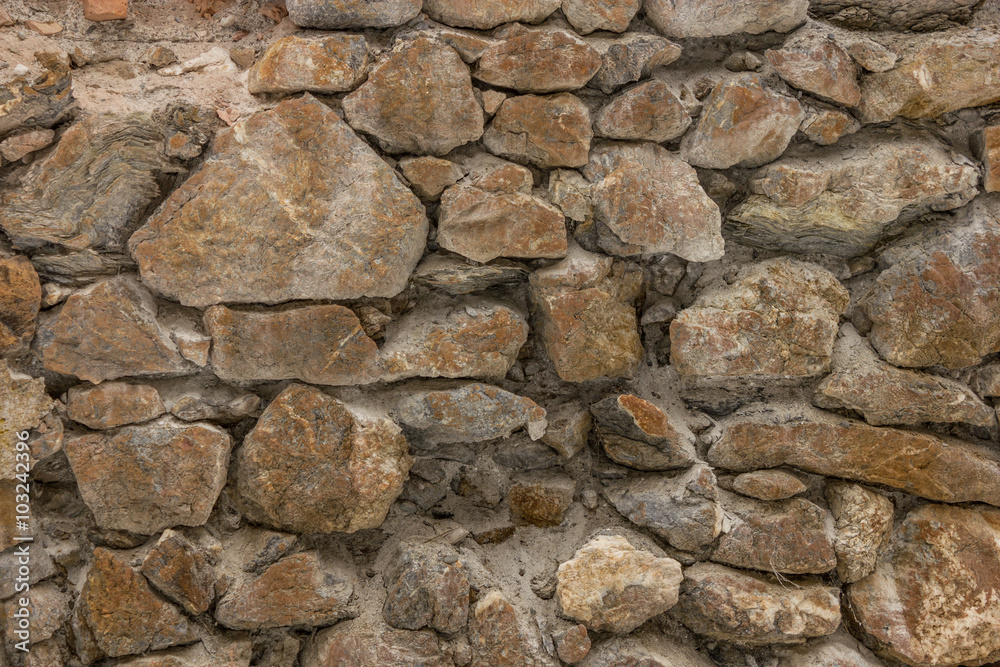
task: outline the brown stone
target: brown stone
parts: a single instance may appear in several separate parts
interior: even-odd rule
[[[473,656],[469,667],[532,667],[538,663],[537,651],[532,641],[534,633],[529,634],[513,605],[498,590],[491,590],[479,600],[470,616],[469,633],[469,642],[472,648]]]
[[[365,38],[360,35],[338,34],[315,39],[308,39],[292,35],[282,38],[270,45],[263,55],[250,70],[247,81],[248,90],[252,93],[293,93],[305,91],[328,93],[352,90],[367,74],[368,54]]]
[[[287,0],[286,4],[289,18],[296,26],[329,30],[368,28],[387,28],[404,24],[418,15],[421,8],[421,0]]]
[[[204,320],[206,328],[212,337],[212,369],[222,380],[251,381],[297,379],[316,384],[333,385],[350,385],[370,383],[376,380],[379,372],[378,349],[374,341],[367,336],[354,312],[342,306],[324,305],[250,311],[232,310],[224,306],[214,306],[205,311]]]
[[[902,5],[892,0],[810,0],[810,10],[815,14],[841,26],[863,30],[926,31],[941,30],[969,20],[977,0],[912,0]]]
[[[24,22],[25,27],[43,36],[51,36],[59,33],[63,31],[63,27],[60,23],[54,22],[47,22],[31,20],[28,20]]]
[[[83,5],[83,9],[84,17],[88,20],[97,22],[98,21],[119,20],[127,18],[128,12],[128,0],[84,0]]]
[[[326,106],[308,96],[283,103],[239,121],[216,137],[212,153],[199,171],[186,181],[131,238],[130,248],[146,284],[186,305],[204,306],[220,303],[275,303],[297,299],[348,299],[363,296],[392,296],[403,289],[426,244],[427,220],[419,202],[381,158],[365,144]]]
[[[561,613],[567,617],[579,621],[595,632],[611,632],[627,634],[651,618],[664,612],[677,602],[678,588],[682,578],[680,563],[670,558],[658,557],[648,551],[637,549],[625,538],[617,535],[602,535],[592,539],[578,550],[572,559],[561,564],[558,569],[558,583],[556,593]]]
[[[115,432],[90,434],[65,438],[65,452],[74,473],[82,499],[93,512],[98,525],[103,529],[127,531],[147,535],[178,525],[197,526],[205,523],[225,483],[232,440],[225,431],[207,424],[185,424],[167,417],[145,425],[125,427]]]
[[[479,60],[474,75],[476,79],[490,85],[530,93],[545,93],[575,90],[582,87],[591,79],[602,65],[601,55],[572,32],[561,30],[531,30],[499,42],[487,49]]]
[[[24,441],[19,435],[37,428],[49,413],[53,405],[52,399],[47,395],[44,380],[40,378],[33,378],[11,370],[5,360],[0,360],[0,481],[7,481],[16,479],[17,469],[17,444]]]
[[[846,587],[848,617],[863,639],[878,655],[911,665],[928,666],[980,665],[1000,659],[1000,635],[996,632],[1000,616],[1000,512],[984,509],[966,509],[941,505],[924,505],[911,511],[893,533],[893,545],[880,560],[874,574]]]
[[[26,130],[32,128],[51,128],[65,118],[70,111],[74,101],[71,70],[64,64],[54,64],[46,68],[45,72],[33,81],[18,77],[0,88],[0,96],[7,100],[4,104],[4,112],[0,117],[0,138],[13,132]]]
[[[985,128],[972,138],[972,142],[974,150],[983,163],[985,174],[983,185],[986,192],[1000,192],[1000,125],[994,125]]]
[[[713,376],[761,375],[766,376],[813,376],[828,370],[840,315],[848,306],[849,294],[829,272],[815,265],[783,258],[745,267],[734,284],[703,292],[692,306],[679,313],[670,324],[671,361],[681,375]]]
[[[0,143],[0,157],[9,162],[14,162],[51,144],[55,137],[55,131],[48,129],[39,129],[8,137]]]
[[[158,417],[167,412],[156,388],[146,385],[137,385],[120,382],[106,382],[96,386],[82,385],[68,389],[66,405],[67,414],[71,419],[92,429],[107,429],[129,424],[141,423]]]
[[[837,572],[842,582],[851,583],[862,579],[874,571],[878,558],[888,545],[893,525],[894,511],[893,503],[884,496],[861,486],[837,480],[829,480],[826,485],[825,493],[828,504],[836,522],[834,544],[837,555]]]
[[[691,118],[686,108],[669,85],[659,80],[652,80],[623,91],[608,102],[597,114],[594,121],[595,134],[612,139],[659,142],[665,142],[681,136],[691,124]]]
[[[740,33],[759,34],[770,31],[779,32],[788,32],[806,22],[809,0],[753,0],[734,5],[728,0],[646,0],[644,6],[647,17],[658,30],[668,36],[677,38],[722,36]]]
[[[15,616],[20,609],[27,608],[30,621],[30,650],[34,651],[38,643],[50,638],[66,623],[70,615],[70,594],[62,591],[57,584],[48,582],[30,587],[30,595],[24,595],[29,603],[23,606],[19,603],[23,596],[17,596],[5,602],[3,606],[5,632],[8,646],[11,647],[22,640],[17,632],[22,629],[19,623],[21,617]]]
[[[994,481],[1000,472],[1000,462],[991,454],[971,444],[951,439],[946,440],[926,433],[889,428],[878,428],[817,410],[811,407],[777,404],[767,407],[756,406],[737,413],[725,420],[723,436],[709,449],[708,460],[714,467],[743,472],[786,465],[817,474],[888,486],[930,499],[948,502],[983,502],[1000,507],[1000,491]]]
[[[745,496],[767,501],[783,500],[802,493],[807,490],[806,485],[794,474],[781,470],[759,470],[738,475],[733,481],[733,490]]]
[[[658,625],[647,629],[641,629],[627,636],[613,636],[596,643],[585,660],[579,663],[580,667],[716,667],[717,663],[696,648],[693,641],[685,641],[673,638],[671,632],[664,632]]]
[[[442,155],[457,147],[480,138],[483,132],[483,111],[475,99],[468,68],[455,50],[448,46],[426,38],[419,38],[411,42],[400,42],[393,50],[390,56],[369,75],[367,82],[343,100],[347,122],[355,129],[372,135],[383,150],[392,153],[406,153]]]
[[[597,432],[606,453],[614,461],[641,470],[665,470],[689,467],[696,459],[693,434],[678,421],[669,417],[656,406],[634,395],[626,394],[606,398],[590,407],[595,419]]]
[[[0,356],[16,356],[26,351],[29,344],[34,336],[41,298],[41,287],[39,279],[31,263],[25,256],[18,255],[0,259]]]
[[[598,30],[605,30],[613,32],[624,32],[642,4],[640,0],[562,0],[562,10],[567,19],[579,34],[585,35]]]
[[[591,649],[591,641],[588,635],[586,626],[581,623],[567,630],[554,636],[557,654],[560,660],[569,664],[573,664],[585,659]]]
[[[206,382],[196,379],[160,383],[158,387],[160,395],[169,411],[178,418],[188,422],[206,420],[215,421],[227,425],[236,423],[257,412],[260,405],[260,397],[255,394],[227,385],[210,381]]]
[[[857,132],[861,127],[860,123],[851,115],[843,111],[832,109],[808,109],[807,114],[800,127],[800,131],[811,141],[822,146],[835,144],[841,137]]]
[[[408,445],[398,427],[387,418],[365,416],[314,388],[293,384],[284,390],[266,409],[253,430],[246,437],[236,456],[236,491],[244,511],[252,520],[278,529],[304,533],[342,531],[349,532],[376,527],[382,523],[392,503],[400,493],[412,460],[407,453]]]
[[[403,175],[410,183],[411,187],[420,198],[433,199],[464,176],[464,171],[454,162],[438,158],[425,156],[400,160],[398,166]]]
[[[862,123],[886,122],[897,116],[908,118],[933,118],[950,111],[991,104],[1000,100],[1000,90],[992,83],[1000,78],[1000,36],[992,32],[975,29],[911,38],[910,53],[904,56],[894,69],[883,73],[874,73],[865,77],[862,83],[862,99],[858,109]]]
[[[821,99],[851,107],[860,104],[861,94],[855,66],[849,54],[833,40],[806,34],[801,40],[794,37],[783,45],[781,49],[766,51],[765,56],[774,67],[781,78],[794,87],[815,95]]]
[[[958,368],[978,364],[984,356],[1000,350],[1000,259],[993,249],[1000,240],[1000,199],[988,195],[978,198],[959,212],[956,221],[942,229],[931,230],[883,253],[880,261],[885,269],[878,277],[872,290],[861,300],[861,306],[873,323],[868,340],[885,360],[896,366],[925,366],[940,364],[948,368]]]
[[[74,632],[78,654],[116,657],[163,649],[174,645],[192,643],[198,638],[193,628],[184,615],[174,606],[163,601],[153,593],[145,579],[129,567],[123,559],[110,550],[98,547],[94,552],[94,560],[74,609]],[[91,648],[81,651],[88,643]],[[85,659],[86,664],[95,661]]]
[[[718,207],[702,189],[695,171],[690,165],[654,143],[636,144],[610,144],[593,150],[584,174],[592,184],[591,194],[594,204],[594,218],[605,225],[624,243],[640,247],[642,253],[672,253],[690,261],[704,262],[721,258],[724,252],[724,241],[720,233],[721,215]]]
[[[777,652],[781,660],[777,667],[885,667],[882,662],[845,630],[842,629],[831,635],[810,640],[801,645],[782,648]]]
[[[571,402],[552,408],[547,408],[547,427],[541,441],[552,448],[565,458],[569,459],[586,446],[592,422],[591,414],[588,408],[581,403]]]
[[[701,116],[694,130],[684,137],[681,147],[681,157],[695,166],[716,169],[724,169],[735,166],[758,167],[774,160],[784,152],[805,116],[798,100],[768,89],[758,75],[747,75],[718,83],[705,101]]]
[[[491,29],[505,23],[519,22],[532,24],[539,23],[559,8],[562,0],[424,0],[423,11],[431,18],[447,25],[485,30]]]
[[[572,170],[555,170],[549,174],[548,192],[550,201],[564,212],[565,216],[577,222],[583,222],[592,216],[592,203],[590,195],[590,185],[579,172]]]
[[[187,647],[152,653],[146,656],[127,658],[117,663],[119,667],[249,667],[253,653],[253,642],[249,636],[241,635],[208,637],[197,644]],[[275,663],[268,667],[286,667],[285,663]],[[296,651],[298,645],[296,640]]]
[[[325,626],[354,615],[347,605],[355,589],[350,575],[322,563],[316,552],[304,552],[283,558],[269,567],[259,576],[231,587],[220,600],[215,611],[215,618],[222,626],[243,630],[253,630],[286,626],[307,627]]]
[[[971,389],[949,378],[896,368],[880,360],[864,339],[849,325],[844,325],[834,351],[833,362],[833,373],[818,386],[813,401],[817,407],[854,410],[860,413],[868,423],[876,426],[897,424],[912,425],[928,422],[941,423],[966,423],[988,428],[996,425],[996,416],[994,410],[981,401]]]
[[[509,159],[528,162],[545,169],[556,167],[580,167],[587,163],[593,133],[588,109],[580,99],[567,92],[548,96],[527,95],[507,98],[501,105],[489,127],[483,135],[483,142],[491,152]]]
[[[414,282],[434,287],[454,295],[459,295],[482,291],[495,286],[527,281],[529,272],[526,266],[517,262],[502,259],[493,261],[485,265],[477,264],[456,255],[434,254],[427,256],[416,269],[413,276]]]
[[[469,614],[470,586],[461,558],[454,548],[446,544],[417,540],[403,543],[384,577],[387,593],[383,614],[385,621],[394,628],[410,630],[429,628],[449,635],[465,630]]]
[[[320,631],[310,641],[302,655],[302,667],[386,667],[390,665],[419,665],[423,667],[453,667],[453,662],[446,655],[433,631],[423,631],[415,632],[378,627],[373,629],[361,621],[346,621]]]
[[[434,36],[457,51],[464,62],[468,64],[473,64],[496,42],[490,36],[471,31],[449,28],[445,26],[435,26]],[[487,113],[491,113],[487,108]]]
[[[589,84],[610,95],[619,86],[639,80],[650,75],[653,69],[670,64],[681,56],[682,48],[678,45],[657,35],[641,33],[630,33],[614,39],[600,38],[591,38],[586,41],[602,55],[602,66],[591,80]]]
[[[194,545],[181,534],[171,530],[166,530],[142,562],[141,571],[153,586],[171,600],[180,605],[190,614],[197,615],[208,610],[215,598],[216,584],[216,572],[200,549]]]
[[[541,527],[553,527],[561,524],[567,510],[572,503],[577,485],[573,479],[565,476],[555,476],[526,479],[515,484],[507,494],[507,502],[510,507],[512,516],[520,523]]]
[[[833,633],[841,623],[840,590],[811,581],[798,583],[794,586],[753,574],[710,563],[698,563],[686,569],[678,603],[671,612],[672,616],[702,637],[753,646],[800,643],[806,638],[823,636]]]

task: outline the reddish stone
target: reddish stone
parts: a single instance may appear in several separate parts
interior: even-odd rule
[[[37,316],[39,311],[41,298],[41,287],[39,279],[30,261],[24,255],[0,259],[0,356],[10,356],[25,352],[35,333]]]
[[[515,484],[508,493],[507,500],[513,516],[520,522],[540,527],[553,527],[561,524],[567,510],[573,501],[576,485],[571,478],[561,476],[526,480]]]
[[[821,38],[807,38],[790,40],[780,49],[767,51],[765,55],[781,77],[792,86],[813,94],[822,99],[850,107],[857,106],[861,99],[861,91],[857,81],[856,67],[847,52],[832,40]]]
[[[128,12],[128,0],[83,0],[83,7],[84,17],[88,20],[97,22],[98,21],[118,20],[127,18]]]
[[[216,582],[216,573],[201,550],[175,531],[168,530],[163,533],[158,541],[143,560],[141,571],[151,584],[168,598],[182,606],[189,614],[198,615],[208,610],[215,598]]]
[[[493,153],[517,161],[527,161],[541,168],[564,167],[580,167],[587,163],[593,133],[588,109],[580,99],[567,92],[544,97],[529,95],[508,98],[502,103],[489,127],[483,136],[484,145]]]
[[[600,54],[573,33],[561,30],[533,30],[506,39],[487,49],[478,62],[474,77],[490,85],[531,93],[543,93],[575,90],[582,87],[591,79],[602,65]]]
[[[156,388],[146,385],[136,385],[120,382],[106,382],[96,386],[83,385],[71,388],[67,394],[67,415],[73,420],[93,429],[107,429],[128,424],[146,422],[167,412]]]

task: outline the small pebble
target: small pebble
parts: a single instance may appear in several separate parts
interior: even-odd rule
[[[458,560],[458,556],[454,554],[448,554],[443,557],[443,562],[450,565],[456,563]]]
[[[226,27],[227,28],[232,26],[235,24],[236,18],[233,14],[227,14],[220,19],[220,23],[222,27]]]
[[[14,67],[13,72],[15,76],[25,76],[30,73],[30,68],[29,68],[23,64],[19,64]]]

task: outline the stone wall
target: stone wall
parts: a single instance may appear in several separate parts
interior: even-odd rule
[[[0,43],[0,587],[6,633],[0,666],[266,667],[947,667],[1000,661],[1000,460],[996,406],[1000,393],[1000,87],[1000,3],[993,0],[459,0],[133,0],[2,0]],[[30,610],[30,652],[19,635],[21,608]],[[14,522],[27,494],[31,520]]]

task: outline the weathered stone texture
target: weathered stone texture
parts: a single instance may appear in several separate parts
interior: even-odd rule
[[[21,441],[17,434],[39,426],[53,406],[53,401],[46,393],[44,381],[40,378],[33,378],[10,370],[6,361],[0,360],[0,480],[14,480],[18,472],[17,467],[16,444]],[[7,498],[8,503],[13,498]]]
[[[422,438],[442,443],[453,442],[474,442],[507,437],[514,431],[524,426],[533,440],[541,437],[545,429],[545,410],[529,399],[503,390],[494,386],[477,383],[467,383],[452,389],[447,389],[415,392],[405,397],[398,406],[397,417],[402,423],[418,432]]]
[[[0,356],[15,356],[26,351],[34,335],[42,295],[40,282],[34,268],[26,257],[18,255],[0,259]]]
[[[520,22],[533,24],[540,22],[559,8],[561,0],[424,0],[423,11],[434,20],[453,26],[480,29],[490,29],[505,23]]]
[[[825,494],[828,504],[836,522],[834,545],[837,555],[837,572],[844,584],[861,580],[874,570],[879,556],[888,544],[894,516],[894,507],[891,501],[884,496],[861,486],[837,480],[827,482]]]
[[[402,24],[417,16],[421,8],[421,0],[288,0],[287,11],[292,22],[297,26],[330,30],[368,28],[386,28]]]
[[[527,95],[507,98],[501,105],[483,136],[484,145],[493,153],[512,160],[528,162],[542,168],[565,167],[580,167],[587,163],[593,133],[589,112],[585,104],[578,98],[567,92],[548,96]]]
[[[31,128],[50,128],[66,118],[73,106],[74,101],[71,70],[66,64],[61,62],[47,67],[45,72],[31,81],[18,77],[0,88],[0,99],[3,105],[3,112],[0,116],[0,138],[16,131]],[[13,25],[12,19],[8,25]]]
[[[615,32],[624,32],[628,27],[630,22],[641,7],[641,0],[562,0],[562,10],[567,19],[580,35],[585,35],[598,30],[605,30]]]
[[[781,49],[767,51],[766,56],[781,78],[794,87],[813,94],[822,99],[849,107],[857,106],[861,99],[861,91],[857,81],[856,68],[849,54],[833,40],[820,38],[808,34],[799,39],[794,37],[783,45]]]
[[[696,461],[693,434],[679,421],[670,417],[652,403],[630,394],[607,397],[591,407],[598,434],[606,454],[615,462],[641,470],[654,471],[686,468]]]
[[[107,429],[128,424],[144,422],[158,417],[167,412],[156,388],[146,385],[137,385],[119,382],[106,382],[96,386],[83,385],[71,388],[67,393],[66,407],[68,416],[73,420],[93,429]]]
[[[250,70],[247,81],[248,90],[252,93],[293,93],[305,91],[327,93],[350,91],[363,79],[367,71],[368,53],[366,41],[362,35],[334,35],[317,39],[308,39],[295,36],[285,37],[270,45],[265,53]]]
[[[972,145],[983,164],[985,175],[983,185],[986,192],[1000,192],[1000,125],[993,125],[985,128],[971,139]]]
[[[647,16],[656,28],[668,36],[677,38],[722,36],[737,33],[759,34],[767,31],[788,32],[805,22],[810,3],[806,0],[752,0],[735,4],[726,0],[646,0],[644,4]]]
[[[602,61],[599,53],[571,32],[560,30],[533,30],[506,39],[487,49],[479,60],[473,76],[478,80],[491,85],[529,93],[545,93],[575,90],[584,86],[601,67]]]
[[[680,137],[692,123],[687,109],[670,85],[658,80],[652,80],[623,91],[608,102],[597,114],[594,120],[595,134],[612,139],[640,141],[664,142]]]
[[[498,590],[492,590],[478,601],[470,617],[469,630],[469,641],[473,653],[470,667],[531,667],[537,663],[538,657],[533,642],[534,636],[527,633],[516,609]]]
[[[573,501],[577,482],[564,475],[523,480],[514,485],[507,494],[507,501],[513,516],[518,522],[545,528],[561,525],[566,512]]]
[[[419,665],[423,667],[452,667],[454,663],[448,658],[433,631],[414,632],[402,630],[394,630],[382,627],[373,629],[367,628],[360,621],[345,621],[317,633],[302,653],[302,667],[384,667],[388,665]]]
[[[161,536],[157,543],[148,553],[142,563],[141,572],[154,587],[166,596],[183,607],[189,614],[198,615],[208,610],[215,598],[216,584],[216,573],[204,553],[181,534],[168,529]]]
[[[808,490],[806,486],[796,475],[783,470],[761,470],[740,474],[733,481],[733,490],[743,495],[765,501],[784,500]]]
[[[902,5],[892,0],[810,0],[810,11],[827,20],[853,29],[872,30],[898,30],[931,31],[954,26],[969,19],[977,0],[913,0]]]
[[[586,41],[602,55],[602,66],[589,83],[608,95],[621,85],[637,81],[650,75],[654,68],[667,65],[678,59],[682,52],[682,48],[673,42],[653,34],[641,33],[630,33],[614,39],[600,38],[591,38]]]
[[[410,541],[400,546],[398,553],[384,576],[387,592],[383,615],[387,623],[394,628],[410,630],[429,628],[447,634],[453,634],[465,629],[469,614],[470,586],[464,567],[456,551],[450,546],[437,543]]]

